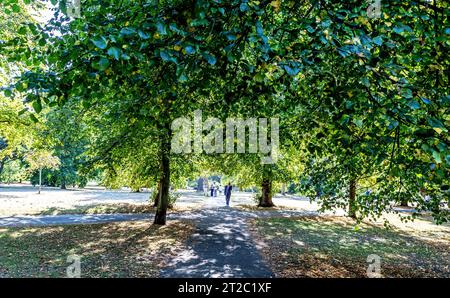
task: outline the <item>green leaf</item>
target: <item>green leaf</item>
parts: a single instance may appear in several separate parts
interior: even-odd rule
[[[407,88],[406,88],[402,90],[401,94],[403,97],[408,99],[413,98],[413,94],[411,89]]]
[[[180,82],[184,82],[188,81],[188,78],[185,73],[180,73],[182,74],[178,77],[178,81]]]
[[[313,27],[309,26],[307,26],[306,29],[309,33],[314,33],[315,31],[315,29]]]
[[[30,114],[30,119],[35,123],[39,122],[39,121],[35,115],[34,114]]]
[[[226,35],[226,36],[229,41],[233,41],[237,39],[235,34],[229,33],[227,34]]]
[[[255,78],[254,76],[255,81],[259,82],[263,82],[265,77],[265,75],[263,73],[259,72],[255,75]]]
[[[99,64],[99,70],[102,71],[106,70],[109,67],[110,63],[108,59],[103,57],[101,59],[100,57]]]
[[[248,3],[241,3],[240,6],[240,11],[244,12],[248,10],[249,8],[247,4]]]
[[[128,27],[126,27],[121,29],[120,34],[123,36],[128,36],[133,34],[137,32],[136,31],[134,28]]]
[[[140,38],[145,39],[149,39],[150,37],[150,35],[140,30],[138,30],[138,34]]]
[[[27,30],[25,26],[23,26],[19,28],[17,32],[19,33],[17,34],[23,35],[27,34]]]
[[[408,105],[410,108],[415,110],[420,108],[420,104],[416,101],[414,100],[412,100],[408,102]]]
[[[378,36],[376,37],[372,40],[376,45],[381,46],[383,42],[383,40],[382,36]]]
[[[366,87],[370,87],[370,82],[368,78],[367,77],[363,77],[361,80],[361,83]]]
[[[300,71],[300,69],[296,67],[291,67],[287,65],[284,65],[283,67],[287,73],[288,75],[292,76],[296,76]]]
[[[18,13],[22,10],[20,8],[19,5],[15,4],[14,4],[13,4],[12,8],[13,12]]]
[[[429,104],[431,103],[429,99],[422,97],[420,97],[423,102],[428,105]]]
[[[207,61],[210,65],[215,65],[217,61],[215,57],[211,54],[207,52],[204,52],[202,55]]]
[[[18,112],[18,116],[20,116],[27,112],[28,110],[29,109],[26,108],[22,109],[22,110]]]
[[[104,49],[107,47],[107,40],[102,36],[100,37],[95,39],[91,39],[91,40],[95,46],[103,50]]]
[[[432,155],[434,159],[438,164],[442,163],[441,157],[439,152],[435,150],[433,150]]]
[[[195,49],[194,47],[189,45],[190,46],[186,46],[185,48],[185,52],[190,55],[190,54],[194,54],[195,53]]]
[[[115,60],[119,60],[121,54],[121,50],[119,48],[115,47],[112,47],[108,49],[107,54],[110,56],[114,57]]]
[[[8,88],[9,89],[4,89],[4,95],[7,97],[11,97],[12,95],[12,91]]]
[[[442,131],[447,132],[447,130],[441,121],[435,118],[431,117],[427,119],[429,124],[436,132],[441,133]]]
[[[361,128],[363,125],[363,120],[361,119],[353,119],[352,122],[359,128]]]
[[[125,60],[129,60],[132,58],[130,56],[125,53],[124,52],[121,56],[121,59]]]
[[[393,31],[398,34],[400,34],[405,31],[404,30],[403,26],[397,26],[393,28]]]
[[[346,114],[344,114],[339,121],[340,125],[342,125],[347,124],[350,118],[350,116]]]
[[[164,62],[165,61],[170,62],[177,63],[177,61],[176,57],[172,56],[172,54],[170,52],[163,50],[160,51],[160,56]]]
[[[36,113],[40,113],[42,111],[42,107],[41,102],[40,100],[35,100],[34,102],[33,100],[32,106]]]
[[[156,25],[156,28],[159,34],[162,35],[166,35],[167,33],[166,27],[165,24],[159,21],[158,21]]]

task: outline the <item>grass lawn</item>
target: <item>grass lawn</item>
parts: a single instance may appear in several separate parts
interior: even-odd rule
[[[431,224],[416,223],[414,234],[407,226],[397,227],[388,230],[376,224],[364,223],[355,230],[355,223],[348,219],[340,217],[304,217],[300,218],[278,218],[256,219],[251,222],[252,231],[262,255],[271,266],[275,274],[279,277],[366,277],[366,271],[368,266],[367,257],[373,253],[381,257],[381,274],[385,277],[450,277],[450,237],[448,226],[438,226]]]
[[[0,228],[0,277],[65,277],[67,268],[73,262],[67,262],[67,256],[75,254],[81,257],[81,277],[157,277],[159,269],[179,250],[183,248],[184,241],[193,229],[193,224],[179,221],[170,221],[167,226],[154,226],[147,221],[101,224],[51,226],[45,227],[21,228]]]
[[[0,211],[0,216],[30,215],[61,215],[84,214],[140,214],[153,213],[157,210],[151,203],[145,204],[119,203],[105,203],[103,204],[94,204],[74,206],[68,208],[56,207],[51,207],[43,210],[23,209],[18,213],[14,211],[4,210]],[[172,212],[188,211],[192,209],[184,206],[176,206],[169,209]]]
[[[150,204],[151,203],[145,204],[115,203],[117,204],[96,204],[79,206],[75,206],[72,208],[49,208],[43,211],[34,213],[36,215],[52,215],[75,214],[103,214],[126,213],[153,213],[157,209]]]

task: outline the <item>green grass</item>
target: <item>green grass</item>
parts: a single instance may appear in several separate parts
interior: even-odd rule
[[[449,268],[449,243],[439,244],[421,240],[398,230],[388,230],[382,227],[362,223],[358,230],[352,222],[336,218],[304,218],[298,219],[278,218],[260,219],[255,221],[256,230],[261,240],[268,244],[269,249],[277,250],[281,257],[277,260],[267,260],[275,264],[280,276],[312,276],[316,277],[325,276],[335,277],[344,276],[361,277],[365,276],[368,264],[367,257],[372,254],[380,256],[385,276],[443,276],[450,277]],[[289,265],[283,266],[278,266],[285,263]]]
[[[72,208],[50,208],[45,210],[38,213],[38,215],[52,215],[75,214],[103,214],[126,213],[151,213],[155,211],[155,208],[150,204],[139,204],[119,203],[114,204],[97,204],[80,206],[76,206]]]
[[[182,247],[184,241],[192,229],[192,224],[176,221],[162,227],[151,225],[150,222],[129,222],[87,225],[71,225],[28,228],[0,228],[0,277],[65,277],[67,268],[72,263],[67,260],[68,256],[74,254],[81,257],[81,277],[156,277],[160,269],[178,248]]]

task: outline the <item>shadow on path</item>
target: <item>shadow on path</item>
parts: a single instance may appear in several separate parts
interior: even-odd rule
[[[160,277],[261,277],[274,277],[271,271],[263,261],[256,248],[248,232],[248,227],[246,221],[250,216],[244,212],[233,209],[229,207],[220,207],[218,208],[205,209],[192,214],[187,213],[176,215],[177,218],[195,219],[196,229],[187,242],[187,249],[183,251],[173,258],[166,268],[160,272]]]

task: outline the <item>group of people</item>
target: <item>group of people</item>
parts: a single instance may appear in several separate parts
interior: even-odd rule
[[[231,194],[232,188],[231,182],[229,182],[224,188],[224,193],[226,201],[226,205],[229,206],[229,203],[231,198]],[[220,189],[220,188],[219,184],[215,183],[212,183],[209,189],[209,195],[212,197],[217,197],[217,193]],[[206,185],[205,184],[204,192],[205,190],[205,195],[208,195],[208,189]]]

